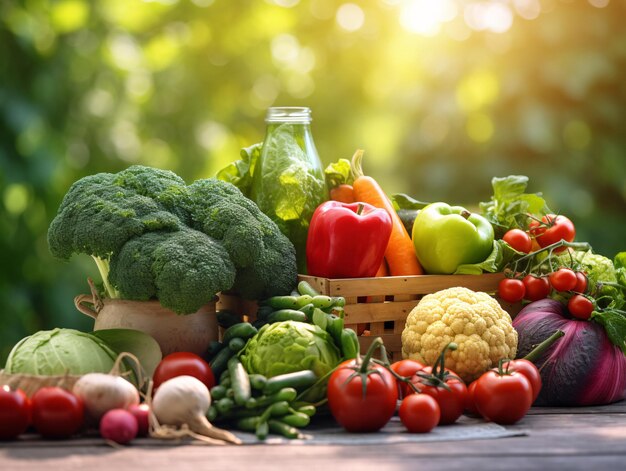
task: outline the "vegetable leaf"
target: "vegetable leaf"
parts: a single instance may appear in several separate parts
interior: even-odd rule
[[[351,164],[349,160],[342,158],[335,162],[328,165],[324,171],[326,181],[328,188],[333,188],[343,184],[353,185],[353,178],[351,170]]]
[[[245,196],[249,196],[254,168],[261,152],[262,146],[261,142],[240,150],[241,159],[236,160],[217,172],[216,177],[219,179],[233,184],[239,188]]]
[[[626,315],[623,311],[611,310],[606,310],[601,312],[595,312],[592,319],[601,324],[604,328],[611,342],[617,346],[626,354]]]
[[[547,211],[546,203],[540,193],[525,193],[528,182],[528,177],[520,175],[513,175],[502,178],[496,177],[492,178],[493,195],[489,202],[480,202],[480,208],[482,213],[494,226],[497,238],[501,238],[506,231],[513,228],[527,229],[528,223],[527,214],[536,214]]]
[[[463,264],[458,267],[454,274],[474,274],[479,275],[485,272],[494,273],[502,271],[504,268],[514,257],[524,255],[514,249],[507,243],[500,239],[494,240],[493,249],[490,255],[482,262],[474,264]]]
[[[391,199],[395,210],[403,209],[420,210],[427,206],[429,203],[420,201],[415,199],[408,195],[401,193],[391,195]]]

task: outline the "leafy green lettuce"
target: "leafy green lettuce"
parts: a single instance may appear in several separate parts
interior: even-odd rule
[[[529,177],[518,175],[512,175],[503,178],[497,177],[492,178],[493,195],[490,201],[480,203],[481,213],[492,223],[497,239],[501,238],[507,230],[514,228],[528,229],[528,214],[537,214],[547,212],[546,203],[540,193],[526,193]]]

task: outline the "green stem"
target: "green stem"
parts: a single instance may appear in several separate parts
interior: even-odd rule
[[[109,282],[108,278],[109,272],[109,260],[98,257],[99,256],[92,255],[92,257],[95,262],[101,276],[103,284],[107,297],[115,299],[120,297],[119,291],[112,286]]]
[[[558,330],[545,340],[539,344],[530,352],[523,358],[534,363],[552,344],[560,338],[564,336],[564,331]]]
[[[448,350],[455,351],[458,347],[456,343],[450,341],[443,349],[433,368],[432,372],[434,376],[443,381],[445,380],[445,355]]]
[[[364,154],[364,150],[358,149],[355,153],[352,158],[351,165],[351,172],[354,180],[360,177],[364,176],[362,168],[362,159]]]
[[[368,349],[363,359],[359,369],[359,374],[367,374],[369,365],[374,352],[378,348],[380,347],[383,358],[383,362],[386,358],[386,353],[382,339],[381,337],[376,337]]]

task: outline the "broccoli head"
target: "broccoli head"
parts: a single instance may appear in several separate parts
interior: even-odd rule
[[[181,314],[191,313],[196,311],[203,305],[213,300],[218,292],[229,289],[233,285],[235,277],[235,268],[224,248],[218,242],[201,232],[190,229],[174,232],[149,232],[127,242],[118,253],[114,253],[111,259],[109,280],[119,291],[123,299],[146,300],[156,297],[163,306]]]
[[[173,172],[142,166],[132,166],[116,174],[102,173],[83,178],[74,183],[66,194],[48,231],[48,241],[51,253],[58,258],[67,259],[76,253],[92,255],[100,270],[107,296],[138,300],[159,299],[162,305],[180,313],[194,312],[220,291],[233,288],[249,299],[258,299],[291,291],[297,280],[294,245],[267,216],[234,185],[213,178],[198,180],[189,186]]]

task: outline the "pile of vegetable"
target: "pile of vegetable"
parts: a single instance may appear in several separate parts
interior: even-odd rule
[[[258,299],[291,291],[296,283],[297,275],[294,245],[281,233],[278,227],[232,184],[213,178],[198,180],[189,185],[172,172],[144,166],[132,166],[116,174],[102,173],[85,177],[74,183],[66,194],[48,231],[48,242],[51,253],[61,259],[68,259],[75,253],[91,255],[96,262],[108,297],[142,301],[157,298],[163,306],[182,314],[195,312],[203,305],[213,300],[218,292],[233,289],[246,299]]]

